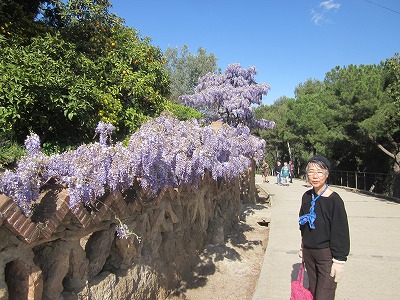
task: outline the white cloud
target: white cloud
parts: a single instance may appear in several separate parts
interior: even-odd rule
[[[332,9],[339,9],[341,5],[341,4],[333,2],[335,1],[333,0],[329,0],[327,1],[322,2],[318,5],[321,7],[324,7],[326,11],[327,10],[328,11]]]
[[[313,9],[311,11],[311,16],[312,14],[311,20],[316,24],[318,24],[323,21],[324,17],[323,18],[323,14],[319,13]]]
[[[329,11],[334,10],[338,10],[342,4],[334,2],[334,0],[329,0],[327,1],[320,2],[318,8],[312,9],[311,10],[311,20],[314,24],[318,25],[322,23],[323,22],[331,22],[326,16]]]

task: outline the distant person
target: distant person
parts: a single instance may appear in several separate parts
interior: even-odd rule
[[[282,185],[289,186],[289,183],[290,169],[287,162],[284,162],[284,164],[281,170],[281,179]]]
[[[264,161],[261,167],[262,174],[263,178],[263,182],[267,182],[267,183],[269,182],[268,178],[270,171],[270,169],[269,164],[265,161]]]
[[[305,192],[302,197],[302,201],[299,215],[299,219],[302,241],[299,255],[304,262],[308,275],[311,292],[315,299],[323,299],[330,300],[334,299],[337,284],[342,276],[344,270],[344,266],[350,251],[350,243],[348,221],[343,199],[337,193],[330,189],[327,183],[327,179],[329,175],[330,163],[324,156],[316,155],[309,160],[306,167],[306,175],[313,188]]]
[[[280,161],[277,161],[276,165],[274,167],[274,175],[276,176],[277,182],[276,182],[279,186],[281,183],[281,172],[282,166]]]
[[[290,174],[289,179],[290,179],[290,183],[293,183],[294,173],[294,166],[292,162],[293,161],[289,161],[288,165],[290,170]]]

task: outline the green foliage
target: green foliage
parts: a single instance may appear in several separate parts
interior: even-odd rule
[[[341,68],[337,67],[326,74],[325,81],[327,91],[337,100],[337,114],[336,121],[340,126],[344,138],[337,142],[336,146],[331,148],[336,150],[333,157],[339,162],[338,165],[343,169],[347,168],[351,170],[356,168],[365,169],[369,171],[383,171],[387,165],[382,158],[380,170],[370,168],[373,165],[365,159],[372,153],[376,153],[378,150],[368,137],[372,133],[362,125],[364,121],[377,116],[377,112],[380,106],[385,103],[384,90],[384,80],[382,64],[380,65],[364,65],[356,66],[352,65]],[[344,143],[347,146],[343,147]]]
[[[325,90],[325,86],[324,83],[318,80],[313,79],[309,79],[304,82],[305,83],[300,83],[295,89],[295,97],[298,98],[304,95],[315,94],[321,93]]]
[[[178,120],[182,121],[194,119],[199,120],[201,120],[203,117],[202,113],[187,106],[171,102],[167,102],[165,108],[165,110],[171,112]]]
[[[77,130],[76,134],[86,134],[81,126],[90,121],[89,115],[93,115],[92,102],[96,95],[92,93],[93,87],[93,82],[85,80],[76,73],[84,73],[91,68],[87,68],[87,59],[75,52],[74,46],[62,40],[59,35],[53,36],[47,34],[46,36],[33,38],[32,43],[26,46],[7,46],[4,40],[1,44],[0,57],[0,102],[3,112],[0,116],[0,122],[3,133],[13,132],[17,141],[22,142],[31,131],[36,132],[42,136],[56,135],[62,138],[73,131]],[[65,130],[71,127],[71,131]]]
[[[400,63],[398,54],[378,65],[351,65],[344,67],[336,67],[326,74],[324,81],[309,80],[297,86],[295,91],[296,99],[281,98],[269,107],[263,106],[255,109],[255,116],[259,118],[267,118],[274,119],[276,123],[275,130],[266,132],[258,131],[257,133],[266,140],[268,151],[274,154],[274,159],[289,160],[289,145],[297,165],[303,165],[314,152],[324,154],[332,160],[334,168],[346,170],[377,172],[390,172],[393,167],[393,158],[399,158],[400,140],[399,96],[400,78]]]
[[[36,132],[51,153],[93,140],[93,130],[99,121],[110,122],[117,127],[116,139],[122,139],[130,133],[136,130],[150,117],[156,116],[164,109],[166,98],[169,93],[169,80],[164,67],[163,55],[160,49],[151,45],[149,38],[143,38],[134,30],[124,26],[122,19],[108,12],[110,1],[90,1],[72,0],[66,4],[56,0],[52,11],[48,9],[40,24],[47,27],[47,33],[23,39],[23,32],[19,32],[20,38],[8,38],[0,34],[0,130],[8,139],[12,139],[21,144],[30,132]]]
[[[109,13],[110,1],[99,1],[75,0],[69,2],[63,14],[64,27],[62,31],[64,37],[75,44],[78,51],[91,58],[95,65],[96,79],[99,89],[103,91],[102,99],[99,100],[102,106],[98,114],[102,121],[109,122],[116,125],[122,136],[136,130],[150,116],[157,116],[162,110],[166,97],[169,93],[169,79],[163,67],[164,62],[162,58],[163,54],[159,48],[150,45],[150,39],[141,37],[135,30],[125,27],[122,19],[113,14]]]
[[[165,52],[165,67],[171,79],[171,91],[170,100],[176,103],[179,96],[187,94],[193,94],[194,90],[198,83],[198,79],[208,73],[214,73],[217,69],[217,59],[211,52],[208,56],[205,49],[199,47],[197,51],[197,55],[190,53],[187,45],[185,45],[180,48],[180,54],[178,48],[168,48]]]
[[[385,76],[387,87],[386,91],[387,91],[388,96],[390,96],[393,100],[393,102],[397,104],[395,105],[400,105],[400,54],[396,53],[394,56],[386,60],[384,67],[385,72]],[[397,110],[397,113],[400,114],[400,110]]]
[[[169,93],[169,80],[163,68],[162,51],[157,47],[151,46],[148,39],[141,39],[134,30],[127,28],[114,28],[112,40],[107,44],[111,47],[106,49],[107,54],[95,60],[97,68],[97,79],[101,88],[107,92],[104,96],[102,102],[102,110],[98,113],[102,121],[109,122],[117,126],[121,133],[126,134],[136,130],[143,122],[147,120],[146,116],[150,117],[158,115],[163,109],[166,98]]]
[[[25,150],[22,146],[17,143],[13,141],[9,141],[1,139],[0,142],[0,168],[8,168],[6,169],[12,168],[21,157],[26,154]]]
[[[289,154],[286,141],[284,135],[289,133],[287,122],[287,116],[289,103],[295,100],[291,98],[281,97],[271,105],[262,105],[254,109],[254,117],[257,119],[263,119],[274,120],[276,125],[273,130],[255,130],[254,133],[262,138],[266,141],[265,153],[266,159],[272,167],[278,159],[280,160],[289,160]]]
[[[318,89],[311,89],[311,90],[301,92],[294,103],[292,103],[287,117],[288,119],[288,124],[291,128],[295,138],[294,142],[301,143],[309,155],[317,153],[323,153],[329,156],[329,150],[334,142],[341,137],[341,130],[336,122],[337,112],[337,108],[336,101],[330,95],[323,91],[318,92]],[[315,85],[321,87],[321,82],[315,82]]]
[[[123,20],[108,11],[112,4],[108,1],[69,0],[67,4],[61,3],[60,16],[62,25],[60,29],[64,39],[76,45],[77,51],[83,53],[92,59],[107,56],[107,52],[112,48],[112,43],[115,42],[114,31],[123,26]]]
[[[14,0],[3,0],[0,4],[0,35],[15,42],[27,44],[31,38],[48,32],[49,28],[46,27],[42,20],[35,19],[41,10],[41,7],[45,8],[53,1],[31,0],[22,1]]]

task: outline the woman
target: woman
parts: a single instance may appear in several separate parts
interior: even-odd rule
[[[268,178],[270,170],[269,165],[265,160],[262,165],[262,170],[263,182],[267,182],[267,183],[269,182]]]
[[[350,246],[349,230],[347,216],[343,200],[337,193],[330,189],[327,183],[327,179],[329,174],[330,163],[324,156],[316,155],[309,160],[306,167],[307,179],[313,188],[305,192],[302,198],[302,202],[299,214],[301,220],[299,220],[302,239],[301,250],[299,254],[304,261],[309,279],[310,290],[316,300],[330,299],[334,299],[337,283],[340,279],[342,275],[345,263],[349,254]]]
[[[287,162],[284,162],[284,164],[281,170],[281,179],[282,185],[286,186],[290,186],[289,185],[290,169]]]
[[[277,179],[277,184],[280,185],[281,183],[281,172],[282,166],[280,161],[277,161],[276,165],[274,167],[273,171]]]

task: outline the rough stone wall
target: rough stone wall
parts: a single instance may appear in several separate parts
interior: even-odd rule
[[[197,188],[190,186],[181,186],[175,189],[166,189],[155,198],[136,186],[125,193],[113,192],[102,199],[93,208],[81,207],[70,211],[68,194],[65,189],[51,185],[44,189],[32,216],[27,219],[12,200],[0,194],[0,300],[9,299],[164,299],[190,274],[196,255],[206,244],[223,242],[224,234],[238,221],[241,202],[254,201],[254,173],[250,168],[249,173],[234,181],[212,180],[209,174],[204,177]],[[120,220],[142,238],[140,242],[133,236],[123,240],[116,237],[115,227]]]

